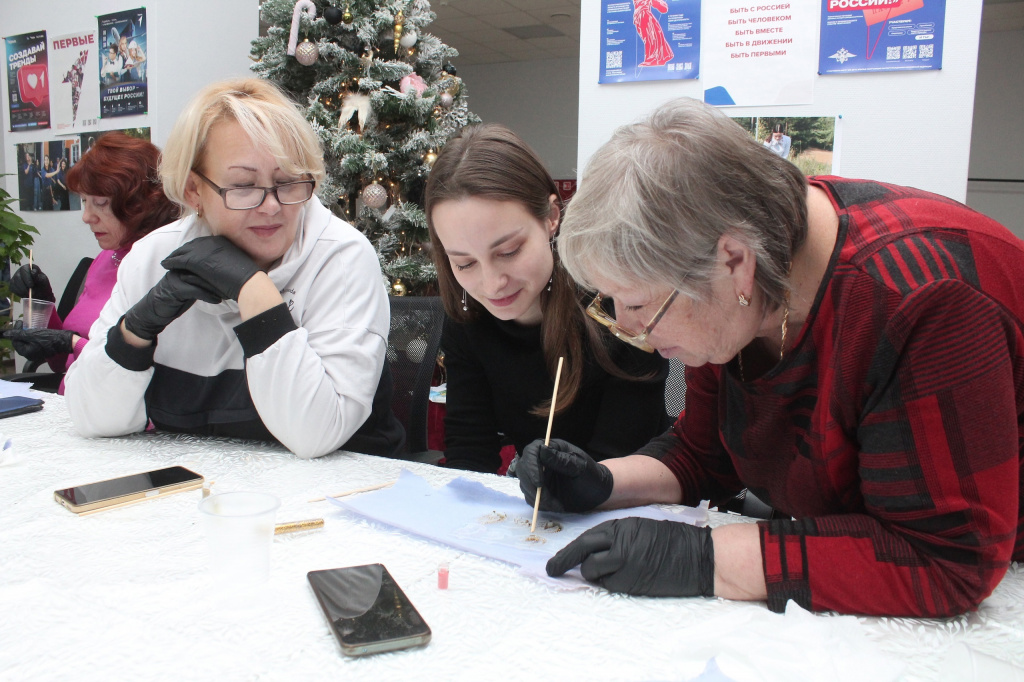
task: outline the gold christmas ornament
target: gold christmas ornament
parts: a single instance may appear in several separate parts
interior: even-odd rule
[[[431,149],[424,155],[423,159],[425,164],[428,168],[432,168],[437,159],[437,154]]]
[[[399,10],[395,17],[394,34],[394,51],[397,53],[400,47],[402,35],[404,27],[404,14],[402,10]]]
[[[371,183],[362,190],[361,197],[363,202],[367,207],[378,210],[384,207],[388,200],[388,192],[383,186],[377,183]]]
[[[401,279],[396,279],[392,286],[392,290],[396,296],[405,296],[407,292],[407,287],[402,283]]]
[[[350,6],[347,2],[342,16],[342,21],[347,25],[352,24],[353,20],[353,16],[350,9]]]
[[[310,66],[318,60],[319,56],[319,51],[317,45],[306,38],[295,50],[295,56],[298,62],[305,66]]]

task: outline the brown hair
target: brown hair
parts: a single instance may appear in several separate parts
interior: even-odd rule
[[[425,209],[442,302],[449,317],[456,322],[465,323],[489,312],[471,297],[466,300],[468,311],[463,310],[462,295],[444,247],[437,235],[432,216],[433,208],[442,202],[476,197],[521,203],[536,219],[543,221],[551,215],[550,197],[554,195],[561,212],[562,206],[554,181],[534,151],[512,131],[500,124],[483,124],[464,128],[448,142],[432,167],[425,190]],[[559,357],[564,357],[556,403],[556,413],[561,413],[573,403],[580,389],[584,363],[584,336],[590,335],[592,351],[602,366],[618,375],[622,372],[613,367],[599,333],[586,316],[581,301],[581,292],[560,264],[558,254],[555,249],[551,291],[541,293],[541,342],[545,360],[550,376],[554,377]],[[533,414],[546,417],[550,409],[550,399],[534,408]]]
[[[70,191],[109,198],[112,213],[126,228],[125,246],[130,245],[149,232],[179,218],[179,208],[165,196],[157,172],[161,151],[150,142],[115,131],[103,135],[95,143],[67,173],[67,184]]]

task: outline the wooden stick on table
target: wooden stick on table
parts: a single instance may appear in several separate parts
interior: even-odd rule
[[[563,357],[559,357],[551,402],[549,416],[544,443],[545,447],[549,444],[559,383],[563,361]],[[538,485],[536,494],[530,532],[535,532],[541,497],[542,486]]]
[[[384,483],[368,486],[330,495],[325,497],[320,497],[308,500],[309,503],[324,501],[328,497],[335,498],[342,497],[385,488],[393,485],[397,481],[393,481]]]

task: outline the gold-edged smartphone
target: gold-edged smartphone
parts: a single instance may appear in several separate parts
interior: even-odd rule
[[[176,466],[110,479],[55,491],[54,495],[57,502],[74,513],[79,514],[100,511],[110,508],[123,506],[143,500],[202,487],[204,480],[202,476],[184,467]]]
[[[350,656],[360,656],[424,645],[430,641],[432,631],[384,566],[379,564],[374,564],[308,572],[308,579],[343,653]]]

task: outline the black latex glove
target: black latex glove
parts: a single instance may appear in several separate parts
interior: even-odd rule
[[[185,276],[185,280],[204,286],[219,295],[222,300],[236,300],[243,285],[261,270],[250,257],[226,238],[221,236],[210,236],[197,238],[181,246],[164,259],[161,263],[167,270],[180,270],[196,277]]]
[[[530,507],[534,505],[537,488],[542,488],[540,509],[555,512],[583,512],[592,510],[610,498],[613,486],[613,478],[609,469],[591,458],[586,452],[567,442],[559,439],[551,439],[547,447],[539,438],[526,446],[517,464],[516,473],[520,481],[520,487]]]
[[[62,330],[37,328],[39,329],[17,329],[5,331],[3,337],[11,340],[16,352],[31,361],[43,361],[53,356],[70,354],[73,350],[73,331]]]
[[[10,291],[21,298],[27,298],[31,288],[32,299],[55,301],[53,290],[48,278],[37,265],[22,265],[12,275],[10,281]]]
[[[185,312],[198,300],[210,303],[219,303],[223,299],[205,287],[184,280],[178,271],[170,271],[138,302],[124,315],[124,322],[126,329],[142,339],[152,340],[163,331],[166,326]]]
[[[714,596],[714,552],[711,530],[679,522],[630,517],[604,522],[585,532],[557,553],[547,562],[546,569],[549,576],[558,577],[579,563],[584,578],[611,591],[635,595],[667,597]]]

